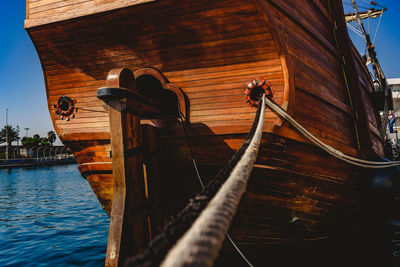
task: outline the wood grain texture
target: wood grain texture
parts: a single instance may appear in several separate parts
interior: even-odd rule
[[[27,7],[25,27],[34,27],[42,25],[89,15],[97,13],[125,7],[133,5],[143,4],[155,0],[119,0],[115,1],[105,0],[49,0],[33,1],[27,0]]]
[[[110,131],[112,154],[113,189],[112,208],[110,218],[110,226],[105,264],[107,266],[122,266],[126,258],[135,254],[148,240],[148,227],[146,224],[146,216],[144,210],[139,208],[146,200],[142,162],[142,153],[137,153],[131,156],[126,156],[127,151],[140,148],[143,144],[142,137],[142,132],[139,115],[130,111],[131,103],[123,97],[117,97],[107,103],[109,107]],[[122,87],[134,90],[136,86],[133,82],[133,74],[124,69],[120,70],[111,70],[108,76],[106,84],[111,87]]]
[[[109,11],[101,13],[94,7],[83,8],[90,16],[83,16],[78,9],[97,1],[41,1],[29,1],[29,17],[25,25],[40,57],[45,77],[49,110],[56,130],[63,142],[69,146],[77,158],[80,171],[87,179],[107,213],[111,213],[113,190],[112,167],[110,155],[110,122],[107,110],[96,96],[97,89],[106,85],[106,76],[111,68],[130,68],[135,74],[135,80],[149,74],[176,94],[181,109],[189,122],[187,131],[203,180],[209,181],[239,147],[249,130],[256,111],[245,103],[243,92],[249,82],[255,79],[266,79],[271,82],[275,101],[312,133],[326,143],[343,152],[358,157],[368,157],[376,153],[383,156],[383,145],[379,135],[380,122],[370,100],[371,78],[348,37],[340,1],[302,0],[291,3],[281,0],[174,1],[164,0],[140,4],[136,1],[123,1],[126,7],[119,9],[110,8],[111,2],[98,2],[99,6],[109,7]],[[332,158],[312,145],[291,127],[268,110],[265,116],[264,135],[256,168],[232,228],[232,236],[240,245],[250,249],[272,244],[324,238],[334,234],[347,216],[355,213],[358,203],[358,173],[356,169]],[[188,198],[201,189],[195,178],[191,155],[180,121],[176,118],[160,118],[156,120],[141,120],[143,141],[153,147],[142,163],[146,171],[148,196],[155,204],[150,214],[142,214],[147,233],[158,233],[167,218],[184,206]],[[63,94],[77,101],[78,111],[75,118],[69,121],[61,120],[55,115],[54,105]],[[63,12],[73,20],[59,21],[58,12]],[[144,94],[152,92],[144,82],[139,91]],[[299,227],[293,225],[292,220],[299,221]]]

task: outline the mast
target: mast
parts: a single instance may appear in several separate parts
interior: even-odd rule
[[[360,27],[366,43],[366,47],[372,63],[372,67],[374,72],[375,77],[379,83],[379,86],[375,87],[374,85],[375,95],[377,103],[382,102],[375,107],[381,106],[380,110],[383,110],[383,122],[381,130],[381,136],[385,143],[390,139],[387,133],[386,128],[388,123],[389,105],[393,108],[393,103],[391,97],[391,93],[389,88],[387,84],[387,81],[377,57],[374,46],[371,41],[369,34],[366,33],[362,19],[357,7],[355,0],[352,0],[353,7],[355,11],[357,17],[357,21]],[[371,2],[371,4],[376,4],[375,2]]]
[[[373,9],[373,8],[367,11],[358,12],[359,16],[360,14],[361,19],[372,18],[374,19],[380,16],[387,10],[386,8],[380,9]],[[345,19],[347,23],[352,22],[357,20],[357,14],[355,13],[349,13],[345,14]]]
[[[356,14],[358,24],[360,25],[361,31],[363,35],[365,40],[368,53],[371,59],[373,71],[375,76],[378,80],[380,84],[379,92],[380,91],[385,91],[385,96],[387,97],[388,96],[387,87],[387,83],[386,79],[376,55],[375,48],[371,41],[369,34],[366,33],[362,19],[357,7],[355,0],[352,0],[353,7],[355,11],[355,16]]]

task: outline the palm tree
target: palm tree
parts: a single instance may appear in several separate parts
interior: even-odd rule
[[[32,142],[32,138],[25,136],[21,139],[22,146],[26,147],[31,146]]]
[[[32,137],[26,137],[26,136],[22,138],[22,145],[25,147],[35,147],[41,145],[46,145],[48,144],[48,140],[47,138],[43,138],[41,137],[37,134],[36,134]]]
[[[56,140],[57,135],[56,134],[54,131],[49,131],[47,134],[47,138],[49,143],[50,143],[51,146],[53,146],[53,144]]]
[[[7,142],[10,147],[11,145],[11,143],[15,141],[19,140],[19,133],[16,128],[15,128],[10,125],[5,125],[0,131],[0,143],[2,143]],[[8,140],[7,138],[8,136]]]
[[[41,138],[39,134],[34,134],[31,139],[32,145],[35,146],[39,146],[42,140],[42,136]]]

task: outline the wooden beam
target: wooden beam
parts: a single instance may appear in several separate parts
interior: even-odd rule
[[[142,4],[155,1],[153,0],[115,0],[110,2],[106,1],[87,1],[87,3],[75,4],[72,7],[72,9],[70,4],[66,3],[67,6],[63,7],[54,8],[46,12],[40,12],[35,14],[35,18],[29,18],[32,16],[29,16],[33,9],[29,6],[34,4],[27,1],[27,14],[25,22],[25,27],[26,29],[35,27],[47,24],[59,22],[71,19],[90,15],[105,12],[130,6]],[[65,2],[67,1],[52,1],[56,3]]]
[[[342,5],[335,2],[333,2],[331,7],[333,12],[335,13],[337,29],[335,31],[338,49],[343,52],[343,67],[345,82],[348,83],[348,92],[350,100],[352,103],[355,115],[355,132],[359,149],[363,158],[370,158],[373,154],[372,141],[369,135],[368,122],[365,105],[362,100],[360,91],[362,90],[356,69],[354,59],[352,54],[351,41],[349,36],[348,36],[346,23],[343,17],[343,9]]]
[[[119,98],[114,98],[107,102],[109,106],[110,132],[112,153],[112,166],[114,183],[113,186],[113,196],[109,235],[106,256],[105,266],[119,266],[123,265],[126,258],[135,254],[148,240],[148,232],[147,217],[145,209],[146,194],[145,194],[142,161],[142,136],[139,115],[134,114],[135,109],[129,108],[130,102],[123,97]],[[107,86],[123,87],[128,72],[121,70],[117,79],[107,79]]]
[[[104,87],[99,89],[98,88],[97,97],[108,103],[116,99],[121,103],[123,102],[128,112],[133,113],[143,118],[157,118],[163,115],[168,115],[168,110],[159,103],[142,96],[131,90],[123,88]]]

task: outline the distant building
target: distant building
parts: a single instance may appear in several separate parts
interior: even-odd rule
[[[394,130],[399,132],[399,134],[394,134],[390,137],[398,141],[398,138],[400,138],[400,78],[395,78],[393,79],[387,79],[387,82],[392,92],[394,112],[396,117],[396,122],[394,128]]]

